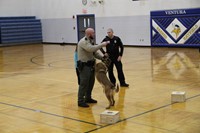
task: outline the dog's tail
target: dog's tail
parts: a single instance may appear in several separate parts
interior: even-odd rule
[[[115,90],[116,94],[117,93],[119,92],[119,85],[117,83],[117,86]]]

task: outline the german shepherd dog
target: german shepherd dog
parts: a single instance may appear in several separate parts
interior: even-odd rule
[[[114,96],[115,93],[119,92],[119,88],[118,84],[117,87],[111,83],[106,74],[107,72],[107,66],[102,62],[100,62],[96,64],[95,67],[95,72],[96,78],[98,81],[102,86],[104,90],[104,92],[109,102],[108,108],[107,106],[106,109],[109,109],[112,105],[113,107],[115,103]]]

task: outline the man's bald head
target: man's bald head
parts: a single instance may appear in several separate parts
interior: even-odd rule
[[[112,28],[108,28],[107,31],[108,32],[112,32],[113,34],[113,29]]]
[[[109,38],[113,38],[114,34],[113,36],[114,32],[113,34],[113,30],[114,29],[110,28],[108,30],[107,28],[107,33]]]
[[[95,32],[93,28],[87,28],[85,31],[86,38],[87,37],[93,39],[95,36]]]
[[[86,34],[89,34],[95,31],[94,30],[93,28],[87,28],[85,31]]]

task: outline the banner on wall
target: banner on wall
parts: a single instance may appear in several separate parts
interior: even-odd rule
[[[200,47],[200,8],[197,8],[193,9],[185,9],[169,10],[155,11],[151,11],[151,45],[154,46],[183,46]]]

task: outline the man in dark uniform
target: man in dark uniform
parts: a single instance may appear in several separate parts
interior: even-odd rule
[[[95,80],[95,73],[94,68],[95,62],[95,58],[102,60],[103,59],[103,55],[100,54],[96,51],[99,50],[101,48],[106,46],[109,42],[104,42],[98,45],[94,45],[94,40],[95,34],[94,29],[90,28],[87,28],[85,32],[85,37],[82,38],[78,43],[78,57],[77,66],[79,71],[80,81],[78,93],[78,106],[81,107],[88,107],[90,106],[86,103],[97,103],[97,101],[92,98],[92,92]]]
[[[108,69],[109,77],[110,81],[115,85],[116,85],[116,81],[113,71],[114,64],[117,70],[118,76],[118,78],[120,82],[120,86],[124,87],[128,87],[130,85],[125,82],[125,79],[123,71],[121,59],[123,54],[124,49],[123,44],[120,38],[116,36],[114,36],[113,31],[110,27],[107,31],[108,36],[105,37],[102,42],[106,41],[110,41],[110,44],[106,46],[106,53],[102,48],[101,50],[104,55],[109,57],[111,61],[110,65]]]

